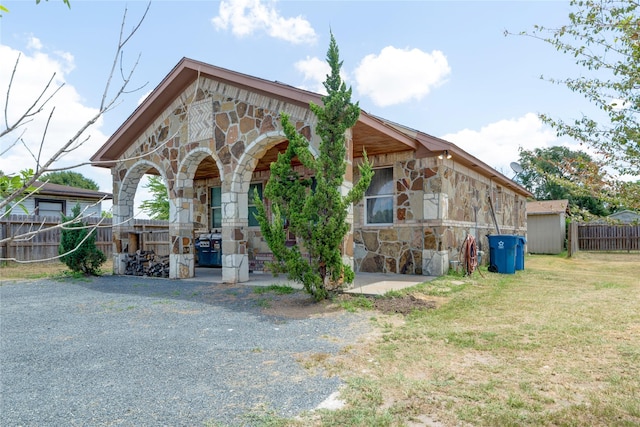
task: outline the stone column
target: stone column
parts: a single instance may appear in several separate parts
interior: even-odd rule
[[[226,191],[224,185],[221,199],[222,205],[222,278],[224,283],[237,283],[249,281],[249,266],[247,250],[247,240],[245,235],[248,225],[248,193],[240,190],[241,185],[237,185],[238,188],[233,188]]]
[[[176,194],[175,198],[170,199],[170,221],[169,225],[170,255],[169,259],[170,263],[169,277],[173,279],[181,279],[194,277],[195,273],[195,266],[193,216],[193,194],[194,192],[192,179],[179,179],[174,182],[175,191],[169,191],[169,195]]]
[[[136,187],[120,181],[120,176],[126,176],[126,170],[119,171],[115,168],[112,169],[113,189],[113,204],[112,208],[113,214],[112,225],[112,240],[113,248],[112,252],[113,270],[113,274],[120,275],[125,275],[126,265],[125,261],[128,253],[129,232],[133,230],[134,201]]]

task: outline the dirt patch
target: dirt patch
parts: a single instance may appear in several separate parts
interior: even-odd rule
[[[301,291],[291,294],[282,295],[271,293],[251,296],[259,306],[263,306],[262,313],[267,315],[298,319],[315,317],[332,315],[342,311],[340,305],[328,300],[324,301],[316,302],[313,298]]]
[[[258,305],[263,306],[262,312],[267,315],[295,318],[305,318],[332,315],[343,310],[342,302],[354,297],[348,294],[342,294],[337,296],[332,300],[316,302],[308,295],[303,292],[297,292],[293,294],[281,295],[271,293],[251,296]],[[423,298],[410,295],[400,297],[385,298],[375,297],[365,297],[371,301],[371,308],[385,314],[399,314],[406,315],[415,310],[435,309],[443,302],[432,298]]]
[[[374,308],[386,314],[396,313],[406,315],[415,310],[435,309],[438,305],[436,301],[419,298],[412,295],[406,295],[401,297],[383,298],[374,298]]]

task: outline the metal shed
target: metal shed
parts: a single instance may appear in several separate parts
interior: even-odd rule
[[[568,200],[552,200],[550,201],[539,201],[527,202],[527,249],[529,253],[540,254],[557,254],[562,252],[565,246],[566,232],[566,215],[568,207]]]

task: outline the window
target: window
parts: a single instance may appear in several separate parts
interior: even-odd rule
[[[211,198],[210,196],[211,204],[211,229],[221,228],[222,224],[222,215],[221,192],[221,187],[212,187],[211,190]]]
[[[394,192],[393,177],[393,168],[385,168],[383,169],[376,169],[370,185],[365,194],[366,214],[366,224],[393,224],[393,196]]]
[[[248,226],[259,226],[259,223],[255,216],[257,213],[257,208],[254,202],[254,191],[257,191],[259,197],[262,201],[263,194],[262,193],[262,183],[253,183],[255,184],[250,184],[248,196]]]
[[[65,201],[61,200],[53,200],[39,199],[35,199],[36,214],[42,216],[46,216],[61,217],[62,214],[65,213]]]

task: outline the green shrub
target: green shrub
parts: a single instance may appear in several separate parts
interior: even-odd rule
[[[62,214],[62,220],[64,223],[74,221],[62,228],[61,233],[61,239],[59,249],[60,259],[74,272],[80,272],[86,275],[98,275],[100,267],[106,260],[105,254],[96,247],[95,238],[95,229],[90,227],[79,219],[80,215],[80,205],[76,204],[72,211],[72,216],[68,217]]]

